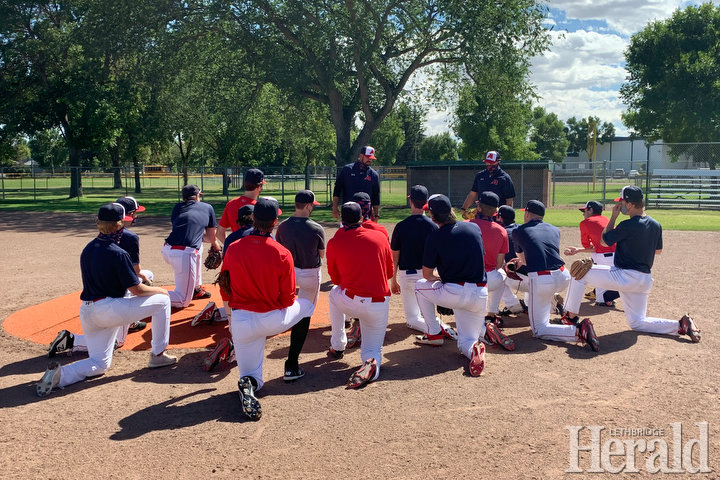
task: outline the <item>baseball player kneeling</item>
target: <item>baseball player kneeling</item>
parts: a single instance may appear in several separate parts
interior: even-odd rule
[[[382,347],[388,322],[390,292],[387,280],[393,276],[393,262],[389,244],[385,235],[379,232],[367,229],[362,226],[361,206],[353,201],[342,204],[341,215],[343,226],[327,244],[327,265],[329,274],[334,286],[329,295],[329,312],[331,324],[331,348],[328,355],[335,358],[342,358],[347,344],[347,337],[344,326],[344,316],[359,319],[363,336],[361,344],[361,357],[363,364],[349,379],[347,388],[358,388],[378,378],[382,356]]]
[[[232,309],[230,325],[240,380],[238,386],[242,409],[245,415],[254,420],[258,420],[262,413],[260,404],[254,393],[263,386],[262,373],[266,340],[268,336],[276,335],[290,329],[302,319],[311,316],[314,310],[313,302],[304,298],[295,298],[296,285],[293,258],[290,251],[272,238],[271,234],[280,212],[277,201],[271,198],[259,198],[254,208],[254,229],[250,234],[229,245],[224,258],[221,274],[229,276],[229,304]]]
[[[485,336],[486,330],[484,319],[487,298],[486,275],[484,264],[484,249],[480,230],[476,225],[466,222],[458,222],[449,200],[445,195],[437,194],[429,198],[427,208],[433,221],[440,227],[428,236],[423,253],[423,279],[417,280],[415,289],[420,310],[430,333],[417,337],[417,343],[436,346],[443,344],[443,335],[441,326],[435,315],[436,305],[440,305],[454,310],[458,338],[457,345],[460,352],[470,359],[469,371],[472,376],[479,376],[485,367],[485,346],[478,339]],[[433,275],[436,267],[440,277]]]

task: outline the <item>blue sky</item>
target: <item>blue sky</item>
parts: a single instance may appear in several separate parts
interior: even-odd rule
[[[628,135],[628,130],[621,122],[621,114],[625,108],[617,93],[627,74],[624,68],[624,52],[633,34],[641,30],[651,21],[669,18],[676,9],[692,4],[704,3],[673,0],[553,0],[548,2],[549,13],[546,25],[552,28],[553,45],[544,55],[534,58],[530,80],[541,98],[537,103],[548,111],[556,113],[563,122],[573,116],[580,118],[592,115],[615,124],[617,135]],[[434,134],[450,129],[448,111],[431,110],[427,124],[427,134]],[[713,4],[720,5],[720,0],[712,0]]]

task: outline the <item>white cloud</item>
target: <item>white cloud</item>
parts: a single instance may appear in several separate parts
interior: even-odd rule
[[[564,10],[568,19],[591,20],[605,20],[610,28],[624,35],[629,35],[642,29],[648,22],[669,17],[674,10],[682,6],[686,2],[675,0],[549,0],[548,5],[552,8]]]

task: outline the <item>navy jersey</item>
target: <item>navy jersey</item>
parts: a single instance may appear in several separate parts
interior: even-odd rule
[[[402,270],[421,270],[422,268],[424,246],[427,236],[439,228],[430,218],[425,215],[416,214],[408,217],[397,224],[394,228],[390,245],[392,250],[399,251],[398,269]]]
[[[506,231],[508,235],[509,247],[509,252],[505,256],[505,260],[506,262],[518,256],[517,255],[512,237],[512,233],[517,229],[519,225],[513,222],[512,224],[505,226]]]
[[[528,272],[549,271],[558,269],[565,264],[559,252],[560,238],[560,232],[558,228],[552,225],[539,220],[532,220],[522,225],[518,226],[512,234],[514,245],[516,252],[525,254],[525,260]]]
[[[126,289],[141,283],[132,265],[129,254],[118,245],[108,240],[103,240],[96,238],[89,243],[82,251],[80,261],[83,289],[80,296],[81,300],[90,301],[106,297],[120,298],[125,296]]]
[[[505,171],[498,167],[496,171],[492,174],[487,170],[480,171],[476,174],[471,191],[479,193],[486,191],[491,191],[498,195],[499,199],[499,205],[505,205],[508,198],[514,198],[516,194],[512,180],[510,176]]]
[[[169,236],[165,240],[169,245],[190,247],[198,249],[202,246],[202,239],[206,228],[216,227],[217,225],[215,214],[211,204],[191,200],[184,202],[179,202],[174,206],[171,217],[172,225],[172,230]]]
[[[654,263],[655,251],[663,249],[662,236],[662,226],[651,217],[638,215],[620,222],[614,229],[603,234],[603,241],[608,245],[616,245],[614,264],[618,268],[635,270],[649,274]]]
[[[485,283],[487,278],[484,266],[484,248],[480,228],[472,222],[459,222],[451,224],[446,224],[430,234],[426,240],[423,256],[423,267],[436,268],[443,283]]]
[[[338,175],[334,187],[333,196],[340,198],[340,205],[352,200],[353,195],[358,192],[366,192],[370,197],[371,201],[371,205],[380,205],[380,190],[379,177],[376,171],[370,167],[367,167],[357,160],[355,163],[346,165],[342,168]]]
[[[139,237],[131,231],[125,228],[119,241],[119,246],[129,254],[132,265],[137,265],[140,263],[139,252]]]
[[[240,227],[227,236],[224,242],[223,249],[223,258],[226,252],[229,245],[235,241],[248,235],[252,232],[254,226],[250,225],[245,225]]]

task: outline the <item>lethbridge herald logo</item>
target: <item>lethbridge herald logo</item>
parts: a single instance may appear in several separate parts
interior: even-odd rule
[[[670,428],[607,428],[603,426],[565,426],[569,433],[569,466],[566,473],[637,473],[644,471],[651,473],[708,473],[712,472],[708,465],[709,435],[709,422],[696,422],[697,430],[697,437],[683,439],[682,423],[669,423]],[[584,442],[590,442],[581,444],[581,435]],[[589,433],[583,433],[586,429]]]

